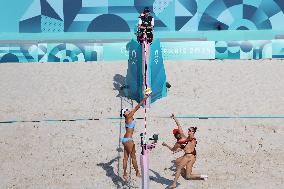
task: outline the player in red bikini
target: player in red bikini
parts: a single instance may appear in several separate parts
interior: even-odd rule
[[[171,147],[165,143],[161,144],[164,146],[168,147],[171,151],[176,152],[182,150],[186,153],[182,156],[176,159],[176,172],[174,180],[170,188],[175,188],[176,186],[177,181],[181,173],[181,171],[185,166],[186,168],[186,178],[189,179],[206,179],[209,177],[206,175],[196,174],[192,174],[192,167],[196,160],[196,151],[195,146],[196,148],[197,141],[194,135],[197,129],[196,127],[190,127],[188,130],[188,136],[186,137],[178,121],[175,117],[173,113],[171,116],[177,124],[178,128],[173,130],[173,133],[177,141],[174,146],[175,147]]]

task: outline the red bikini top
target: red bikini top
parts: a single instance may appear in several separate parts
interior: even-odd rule
[[[186,144],[191,140],[187,139],[181,139],[176,142],[180,144],[185,144],[186,142]]]
[[[188,144],[186,143],[193,141],[191,140],[196,140],[196,138],[185,138],[187,139],[182,139],[177,141],[177,143],[182,144],[186,144],[184,143]]]
[[[186,147],[185,146],[189,143],[188,142],[194,141],[192,140],[196,140],[196,138],[189,138],[185,139],[182,139],[177,141],[178,144],[180,144],[182,149]],[[197,140],[196,143],[197,145]]]
[[[189,142],[191,141],[188,139],[180,139],[182,140],[178,140],[177,143],[181,145],[181,149],[185,148],[185,147],[188,143]]]

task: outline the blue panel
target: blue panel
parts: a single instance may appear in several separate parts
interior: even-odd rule
[[[68,31],[69,29],[69,27],[72,23],[80,9],[81,9],[82,5],[82,0],[72,0],[72,3],[70,3],[70,0],[63,0],[63,4],[64,20],[64,31]],[[83,31],[85,30],[80,30]]]
[[[198,29],[201,30],[226,30],[230,27],[229,26],[206,14],[203,14],[202,18],[200,19],[203,21],[200,21]]]
[[[155,1],[156,0],[145,0],[147,1],[143,0],[134,0],[134,5],[137,7],[147,7],[145,6],[149,7],[152,6]]]
[[[151,103],[153,103],[157,100],[167,95],[166,82],[166,76],[163,61],[162,51],[161,49],[160,42],[159,40],[155,40],[152,44],[150,48],[150,60],[151,80],[151,88],[153,92],[152,93],[151,99]]]
[[[277,40],[276,42],[276,40],[272,42],[272,50],[273,54],[272,57],[275,58],[280,58],[278,57],[283,58],[284,56],[284,40]]]
[[[228,57],[228,46],[226,41],[219,41],[217,42],[216,40],[215,45],[215,58],[218,59],[227,59]]]
[[[56,31],[56,33],[63,32],[64,30],[64,25],[63,21],[58,20],[47,16],[42,15],[41,22],[41,30],[43,33],[46,32],[51,32],[55,33]]]
[[[231,41],[229,42],[228,43],[228,58],[231,59],[240,59],[240,42],[236,41]]]
[[[149,7],[151,11],[152,13],[153,11],[153,5],[155,1],[156,0],[146,0],[148,1],[142,0],[134,0],[134,5],[138,12],[141,13],[144,9],[145,7]]]
[[[197,5],[196,0],[175,0],[181,3],[184,7],[185,8],[194,15],[196,13],[197,9]]]
[[[138,16],[146,6],[153,10],[152,15],[155,19],[156,23],[155,31],[178,31],[182,30],[186,31],[209,30],[244,30],[261,29],[284,30],[284,26],[282,23],[284,19],[284,0],[120,0],[32,0],[19,1],[13,0],[4,0],[0,5],[0,14],[2,19],[0,22],[0,31],[10,31],[10,26],[16,24],[17,28],[10,32],[30,32],[32,33],[39,32],[43,33],[48,31],[61,32],[60,24],[64,23],[64,32],[86,32],[91,22],[98,17],[100,20],[94,21],[99,23],[97,29],[91,26],[89,30],[94,32],[115,31],[128,32],[134,28],[138,20]],[[43,26],[35,22],[34,18],[41,15],[56,19],[52,21],[55,26]],[[103,14],[111,15],[115,15],[121,18],[107,23],[115,23],[111,29],[111,24],[101,23],[108,20],[102,19]],[[19,22],[28,20],[27,22]]]
[[[163,55],[164,60],[184,60],[203,59],[214,59],[215,57],[215,42],[213,41],[191,41],[189,42],[164,42],[162,43]]]
[[[33,1],[30,5],[28,9],[26,11],[24,15],[22,16],[21,21],[29,19],[34,17],[42,15],[41,14],[41,1],[37,0],[33,0]]]
[[[263,0],[243,0],[243,4],[248,5],[250,5],[255,7],[259,7],[259,6]]]
[[[193,14],[185,7],[178,1],[176,1],[175,4],[175,16],[193,16]],[[170,15],[169,15],[167,16],[172,16]]]
[[[88,61],[98,61],[98,56],[96,51],[92,51],[91,54],[91,56],[87,59],[85,60]]]
[[[228,9],[226,10],[229,10],[234,18],[234,21],[239,22],[240,20],[238,19],[243,19],[243,15],[244,9],[242,4],[238,4],[240,5],[235,5],[231,7]]]
[[[261,6],[260,4],[259,9],[263,10],[266,14],[269,18],[270,17],[276,14],[281,11],[280,7],[272,0],[270,1],[262,1]]]
[[[62,20],[64,19],[63,6],[64,6],[63,4],[63,0],[47,0],[47,1],[50,5],[55,11],[59,16],[61,19]],[[73,1],[72,2],[73,4]]]
[[[218,17],[217,20],[220,21],[220,22],[225,24],[229,26],[235,21],[234,15],[232,13],[230,9],[227,9],[221,13]]]
[[[95,7],[108,6],[108,0],[83,0],[83,2],[82,2],[84,7]]]
[[[35,17],[22,21],[19,22],[19,32],[22,33],[37,33],[41,32],[41,15]]]
[[[10,53],[8,53],[6,54],[0,58],[0,63],[4,63],[13,62],[11,63],[16,62],[14,63],[18,62],[19,62],[19,58],[14,54]]]
[[[120,60],[127,60],[128,58],[128,51],[126,49],[127,43],[104,43],[103,46],[103,60],[107,61]]]
[[[73,22],[71,26],[69,26],[68,32],[87,32],[88,26],[89,28],[90,22],[88,21],[75,21],[77,22]]]
[[[216,47],[216,52],[221,53],[225,53],[228,49],[228,47]]]
[[[134,6],[134,0],[120,0],[122,1],[116,0],[108,0],[109,6]]]
[[[259,30],[266,29],[271,29],[272,27],[270,20],[265,20],[265,21],[257,25]]]
[[[283,22],[284,15],[282,11],[277,14],[271,17],[270,17],[269,21],[270,20],[272,27],[273,30],[282,30],[283,28],[283,26],[284,25],[278,24]]]
[[[247,5],[242,6],[244,7],[243,16],[244,19],[252,20],[251,19],[257,10],[257,8],[253,6]]]
[[[129,26],[128,26],[127,22],[120,17],[116,15],[110,14],[104,14],[94,19],[89,26],[87,31],[90,32],[129,32],[130,30]]]
[[[127,44],[127,49],[129,52],[128,66],[126,79],[127,91],[128,94],[126,96],[130,97],[129,98],[138,102],[143,98],[142,94],[143,90],[142,89],[143,85],[142,72],[142,50],[141,45],[136,42],[136,41],[133,40]]]
[[[163,27],[167,28],[168,27],[164,24],[166,23],[162,23],[164,22],[162,21],[158,18],[155,16],[154,15],[154,20],[155,24],[154,22],[155,26],[155,31],[157,28],[158,27]]]
[[[41,13],[46,16],[59,20],[63,21],[60,17],[56,12],[50,5],[46,0],[41,0]]]
[[[108,7],[83,7],[79,12],[79,14],[104,14],[108,13]]]
[[[174,15],[175,13],[175,7],[173,3],[169,3],[168,6],[164,7],[164,9],[159,11],[159,12],[158,16],[157,16],[159,20],[165,24],[167,28],[172,31],[175,30],[175,17],[171,15]],[[191,13],[187,13],[186,17],[187,16],[192,14]]]
[[[205,11],[204,13],[205,13],[210,16],[216,19],[217,19],[218,15],[220,15],[223,11],[227,9],[227,8],[223,1],[213,1],[215,2],[211,3]]]
[[[260,23],[268,19],[268,17],[265,13],[265,12],[262,11],[264,10],[258,9],[257,10],[251,19],[254,23]]]
[[[102,14],[78,14],[75,19],[74,18],[73,25],[76,21],[77,23],[79,22],[83,22],[87,21],[89,23],[95,18],[101,15]]]
[[[109,6],[108,8],[108,12],[112,14],[113,13],[136,13],[137,15],[137,19],[139,15],[140,14],[135,7],[129,6]]]
[[[277,3],[281,10],[284,12],[284,1],[282,0],[274,0],[275,3]]]
[[[242,4],[243,4],[243,0],[223,0],[225,4],[227,7],[228,8],[229,8],[235,5]]]
[[[180,17],[176,17],[175,20],[175,30],[177,30],[177,31],[181,29],[190,19],[192,17],[184,17],[178,16]]]
[[[229,51],[228,52],[228,59],[240,59],[240,51],[236,52],[237,53],[233,53]]]
[[[249,20],[241,19],[238,20],[230,26],[230,29],[235,30],[257,30],[257,28],[256,24]]]
[[[23,54],[28,61],[29,62],[38,62],[38,49],[36,45],[24,44],[20,46],[22,54]]]
[[[253,46],[250,42],[246,41],[244,42],[242,42],[240,46],[240,47],[243,53],[244,52],[246,53],[249,52],[253,49]]]
[[[270,41],[252,41],[252,42],[254,45],[254,51],[255,51],[259,50],[258,54],[254,54],[254,55],[258,56],[258,59],[267,58],[272,58],[272,42]],[[257,59],[256,57],[255,59]]]

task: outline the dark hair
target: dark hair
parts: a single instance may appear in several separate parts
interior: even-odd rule
[[[120,117],[123,117],[121,116],[126,117],[124,112],[124,115],[123,112],[124,109],[121,109],[120,113]],[[125,108],[126,111],[128,111],[128,108]]]
[[[176,132],[174,135],[176,139],[179,134],[180,136],[180,132]]]
[[[125,114],[122,114],[122,110],[124,109],[121,109],[120,113],[120,117],[123,117],[121,116],[125,117]]]
[[[150,13],[150,11],[149,7],[145,7],[143,11],[143,13]]]
[[[193,131],[195,133],[197,131],[197,127],[190,127],[189,129]]]

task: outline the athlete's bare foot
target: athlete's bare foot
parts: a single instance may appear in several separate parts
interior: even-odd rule
[[[127,174],[125,174],[123,175],[123,179],[126,183],[128,181],[128,177]]]
[[[176,188],[176,184],[173,183],[169,188]]]
[[[205,180],[209,179],[208,178],[208,175],[204,175],[206,174],[200,176],[200,177]]]

